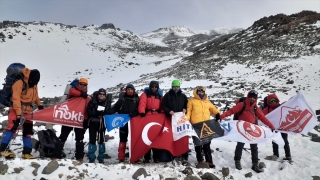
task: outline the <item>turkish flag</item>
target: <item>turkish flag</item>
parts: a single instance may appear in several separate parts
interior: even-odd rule
[[[130,145],[130,162],[134,162],[140,158],[152,148],[163,149],[170,151],[173,156],[177,156],[183,154],[189,150],[188,143],[189,145],[189,140],[188,136],[182,138],[176,141],[173,140],[171,120],[163,114],[148,114],[143,118],[139,116],[134,118],[129,121],[130,133],[130,140],[131,138]]]
[[[86,119],[86,111],[87,105],[90,100],[90,98],[85,99],[81,97],[77,97],[77,98],[70,99],[58,104],[36,111],[31,114],[27,115],[25,118],[29,120],[41,122],[46,123],[58,124],[72,127],[83,128],[83,121],[85,117]]]

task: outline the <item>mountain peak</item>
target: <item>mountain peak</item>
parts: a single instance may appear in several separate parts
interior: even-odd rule
[[[187,37],[191,36],[196,34],[188,28],[187,28],[183,26],[168,26],[170,27],[160,28],[157,30],[150,32],[142,34],[140,35],[144,37],[161,38],[174,35],[174,36]]]

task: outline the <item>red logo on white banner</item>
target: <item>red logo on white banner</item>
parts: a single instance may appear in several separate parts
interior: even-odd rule
[[[256,140],[258,138],[265,138],[266,136],[264,129],[260,128],[259,126],[248,122],[242,121],[238,121],[236,125],[237,125],[237,129],[240,134],[248,140],[251,141]]]
[[[292,132],[299,133],[303,130],[312,117],[313,116],[311,112],[307,109],[302,110],[298,107],[293,108],[291,107],[284,106],[282,107],[281,108],[281,114],[280,125],[279,130],[288,131]]]

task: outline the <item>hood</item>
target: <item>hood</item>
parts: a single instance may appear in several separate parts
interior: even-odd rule
[[[278,107],[280,102],[277,96],[275,95],[277,94],[271,94],[267,96],[267,105],[271,107]],[[276,104],[272,104],[268,101],[270,101],[270,99],[274,98],[278,101],[277,102]]]
[[[246,97],[246,105],[251,105],[250,104],[250,98],[248,97],[249,93],[249,91]],[[257,103],[257,101],[258,97],[251,106],[252,107],[256,105]],[[249,107],[250,106],[248,106],[248,107]]]
[[[194,98],[201,100],[201,99],[197,93],[197,89],[195,88],[193,91]],[[207,95],[205,92],[203,100],[206,100],[207,99]]]

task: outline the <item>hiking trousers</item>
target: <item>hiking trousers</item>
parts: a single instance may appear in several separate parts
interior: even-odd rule
[[[205,159],[207,163],[208,162],[213,163],[211,151],[210,146],[211,142],[208,143],[200,146],[195,146],[196,155],[197,161],[203,161],[203,157],[202,152],[203,151],[205,155]]]
[[[285,152],[285,156],[287,157],[291,157],[290,148],[288,140],[288,134],[284,133],[281,133],[281,135],[285,143],[284,148]],[[279,157],[279,147],[277,143],[273,142],[272,141],[273,149],[273,154],[278,157]]]
[[[89,126],[89,143],[92,144],[96,144],[97,141],[98,143],[99,144],[103,144],[105,141],[105,131],[106,129],[103,123],[90,121]]]
[[[120,141],[121,142],[127,142],[128,140],[128,122],[124,127],[120,127],[119,135]]]
[[[245,144],[246,143],[237,142],[237,147],[236,145],[234,160],[236,161],[240,161],[241,159],[243,148]],[[250,144],[251,151],[251,155],[252,163],[257,163],[259,161],[258,156],[258,149],[257,144]]]
[[[76,159],[82,159],[84,156],[84,145],[83,141],[84,137],[85,129],[79,128],[75,128],[67,126],[62,126],[61,129],[61,133],[59,137],[59,138],[64,145],[71,131],[74,130],[75,134],[75,139],[76,143],[75,144],[76,150],[75,155]]]

